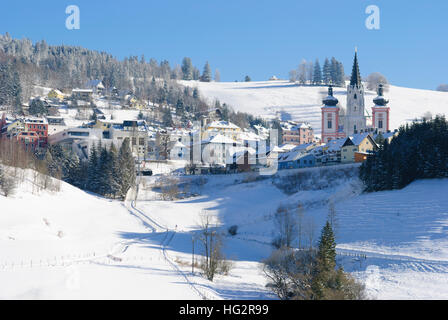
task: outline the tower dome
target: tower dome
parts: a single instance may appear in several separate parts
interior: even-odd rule
[[[323,104],[328,107],[332,107],[336,106],[339,102],[338,99],[333,96],[333,88],[331,84],[328,89],[328,96],[323,100]]]
[[[387,105],[389,102],[389,100],[385,99],[384,94],[384,89],[383,84],[379,84],[378,89],[377,91],[378,95],[373,101],[377,106],[387,106]]]

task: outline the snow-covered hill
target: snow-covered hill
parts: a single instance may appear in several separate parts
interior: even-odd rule
[[[276,112],[283,111],[290,114],[293,120],[311,122],[317,133],[321,133],[321,112],[322,100],[327,94],[327,87],[303,86],[296,85],[286,81],[240,82],[216,82],[180,81],[184,85],[198,88],[201,95],[211,103],[217,98],[222,103],[230,104],[236,111],[247,112],[256,115],[268,117],[275,116]],[[406,88],[390,85],[390,91],[385,94],[390,100],[391,114],[391,127],[395,129],[407,121],[411,121],[416,118],[420,118],[425,112],[429,111],[434,115],[448,113],[448,93],[444,92]],[[335,88],[334,93],[342,106],[346,107],[346,88]],[[368,91],[365,97],[366,101],[366,109],[371,112],[372,101],[376,96],[375,92]]]
[[[179,224],[179,229],[184,231],[189,223],[195,225],[199,220],[199,212],[193,207],[185,206],[182,211],[162,219],[169,203],[160,206],[160,213],[154,216],[173,230],[155,228],[150,216],[153,210],[148,210],[142,215],[128,203],[109,200],[86,193],[65,183],[52,180],[61,185],[59,192],[37,191],[33,184],[34,171],[29,170],[24,173],[25,181],[19,185],[14,195],[7,198],[0,194],[0,299],[169,299],[248,299],[268,298],[273,296],[264,288],[264,280],[255,261],[243,261],[236,264],[231,276],[219,278],[213,284],[197,273],[192,275],[187,264],[191,259],[191,241],[189,233],[176,233],[174,225]],[[189,218],[181,219],[186,214]]]
[[[226,238],[226,254],[240,261],[260,261],[268,256],[272,250],[271,242],[275,232],[273,214],[280,205],[296,209],[299,202],[304,206],[303,226],[313,229],[313,241],[317,241],[329,211],[328,201],[334,202],[337,223],[338,263],[365,283],[369,297],[376,299],[445,299],[448,295],[448,200],[445,196],[448,192],[448,179],[417,181],[402,190],[360,194],[360,181],[356,178],[339,178],[331,182],[319,175],[319,169],[308,169],[309,173],[316,172],[316,177],[309,186],[294,194],[285,194],[268,179],[249,183],[241,183],[245,178],[241,175],[207,177],[208,182],[204,185],[201,197],[174,202],[146,201],[142,198],[138,205],[144,212],[152,212],[153,217],[173,226],[178,223],[179,233],[189,240],[189,232],[193,229],[196,213],[205,210],[218,216],[224,227],[238,226],[238,236]],[[281,184],[283,178],[304,170],[286,170],[277,174],[275,185]],[[303,243],[307,246],[309,235],[304,235]],[[256,278],[256,271],[250,273]],[[333,168],[337,170],[346,166]]]
[[[283,171],[272,177],[256,181],[248,174],[180,178],[190,183],[191,191],[201,193],[197,197],[175,201],[154,201],[154,191],[149,188],[156,177],[148,177],[140,189],[137,203],[106,200],[63,183],[59,192],[35,192],[31,179],[20,185],[15,196],[8,198],[0,196],[0,298],[49,299],[266,299],[274,297],[266,288],[261,261],[271,253],[274,231],[273,214],[280,205],[295,209],[300,202],[304,208],[304,224],[308,230],[314,230],[302,241],[317,240],[328,213],[328,201],[333,202],[336,210],[337,224],[338,262],[364,282],[371,297],[381,299],[438,299],[448,297],[448,179],[418,181],[402,190],[364,194],[360,194],[360,183],[351,164],[327,169],[350,172],[332,180],[322,175],[319,168]],[[213,283],[196,273],[191,273],[192,236],[200,223],[200,215],[204,212],[217,216],[224,231],[231,226],[238,225],[238,235],[225,237],[224,249],[233,266],[228,275],[218,275]],[[302,171],[311,174],[296,194],[282,191],[289,180]],[[196,255],[200,249],[196,242]]]

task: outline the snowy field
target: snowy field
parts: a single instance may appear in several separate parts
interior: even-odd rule
[[[158,177],[149,177],[139,193],[136,203],[112,201],[89,194],[63,183],[59,193],[41,192],[37,195],[30,180],[22,184],[12,198],[0,197],[0,299],[271,299],[275,298],[266,288],[260,261],[268,256],[272,250],[270,243],[274,235],[272,215],[279,205],[294,207],[300,202],[304,206],[305,222],[315,230],[314,241],[318,238],[328,212],[328,201],[334,201],[337,214],[338,260],[345,270],[351,272],[366,284],[369,296],[375,299],[448,299],[448,180],[433,180],[417,181],[403,190],[364,194],[359,193],[359,181],[355,178],[339,179],[326,185],[326,181],[318,181],[315,188],[309,188],[287,195],[275,185],[298,170],[279,172],[274,184],[272,178],[251,182],[251,176],[243,175],[190,177],[200,196],[177,201],[150,201],[153,192],[148,185]],[[219,275],[212,283],[191,272],[192,234],[199,229],[200,215],[204,212],[213,215],[224,230],[233,225],[238,225],[238,235],[225,237],[224,251],[234,265],[228,275]],[[202,183],[195,184],[194,179],[202,179]]]
[[[256,115],[267,117],[273,117],[276,113],[282,111],[289,114],[293,120],[310,122],[319,135],[321,131],[321,115],[322,99],[327,96],[327,87],[301,86],[293,84],[288,81],[279,81],[245,82],[218,82],[180,81],[183,85],[198,88],[202,96],[211,103],[216,99],[231,106],[237,111],[247,112]],[[430,111],[433,115],[440,114],[446,114],[448,109],[448,93],[435,91],[406,88],[390,85],[390,91],[384,94],[390,100],[391,116],[391,128],[397,128],[402,124],[417,118],[421,118],[426,111]],[[335,88],[334,93],[342,106],[346,107],[346,88]],[[367,91],[365,96],[366,110],[371,114],[372,101],[376,96],[376,92]]]

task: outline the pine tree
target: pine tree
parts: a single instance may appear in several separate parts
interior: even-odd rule
[[[100,145],[96,146],[92,144],[89,157],[88,163],[88,167],[87,171],[88,175],[87,184],[86,186],[87,190],[97,193],[99,188],[99,183],[98,172],[99,174],[98,166],[99,160],[98,155],[98,151],[99,149],[100,151],[101,147]]]
[[[124,139],[119,151],[118,158],[118,166],[117,173],[119,177],[121,186],[119,196],[124,199],[126,195],[130,188],[134,185],[136,180],[135,161],[130,148],[130,143],[129,139]]]
[[[191,59],[189,57],[185,57],[182,62],[182,64],[181,68],[183,76],[182,79],[185,80],[192,80],[193,78],[193,67]]]
[[[322,82],[322,73],[318,58],[316,61],[314,65],[313,80],[313,84],[316,85],[320,85]]]
[[[208,61],[207,61],[204,67],[203,73],[201,79],[202,82],[210,82],[212,79],[211,69]]]
[[[336,263],[336,246],[334,234],[333,230],[329,221],[328,220],[322,231],[321,237],[320,237],[318,250],[319,268],[324,271],[334,270]]]
[[[121,188],[121,182],[122,178],[120,175],[120,169],[119,164],[118,153],[116,148],[114,144],[112,144],[109,150],[108,165],[108,177],[109,193],[114,199],[120,194]]]
[[[323,81],[325,85],[327,85],[331,84],[331,68],[330,63],[328,59],[329,58],[326,58],[324,63],[323,70]]]

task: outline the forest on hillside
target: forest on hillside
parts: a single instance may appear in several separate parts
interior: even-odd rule
[[[212,74],[210,64],[206,63],[201,74],[198,68],[194,66],[190,58],[185,57],[180,65],[172,66],[165,59],[159,62],[152,58],[148,60],[143,56],[130,56],[120,61],[108,53],[91,50],[82,47],[61,45],[57,46],[50,46],[44,40],[34,43],[28,39],[14,39],[7,33],[0,36],[0,106],[12,106],[13,113],[22,114],[22,103],[27,103],[32,96],[34,86],[41,86],[55,88],[68,92],[75,88],[84,88],[87,81],[97,79],[102,80],[107,90],[115,88],[121,91],[131,92],[139,99],[157,104],[165,109],[169,107],[175,109],[178,115],[184,116],[184,120],[196,120],[213,108],[220,108],[225,120],[229,120],[244,128],[254,124],[259,124],[264,122],[248,114],[239,112],[233,112],[231,106],[216,101],[212,106],[202,99],[198,89],[181,86],[176,80],[198,80],[208,82],[212,80]],[[219,82],[219,71],[215,71],[215,80]],[[166,126],[170,125],[170,120],[167,116]]]
[[[421,122],[415,122],[410,125],[402,126],[399,130],[399,135],[392,140],[390,144],[386,141],[379,151],[367,159],[360,168],[360,178],[365,183],[367,192],[398,189],[404,188],[412,182],[418,179],[448,178],[448,122],[443,116],[437,116],[435,119]]]

